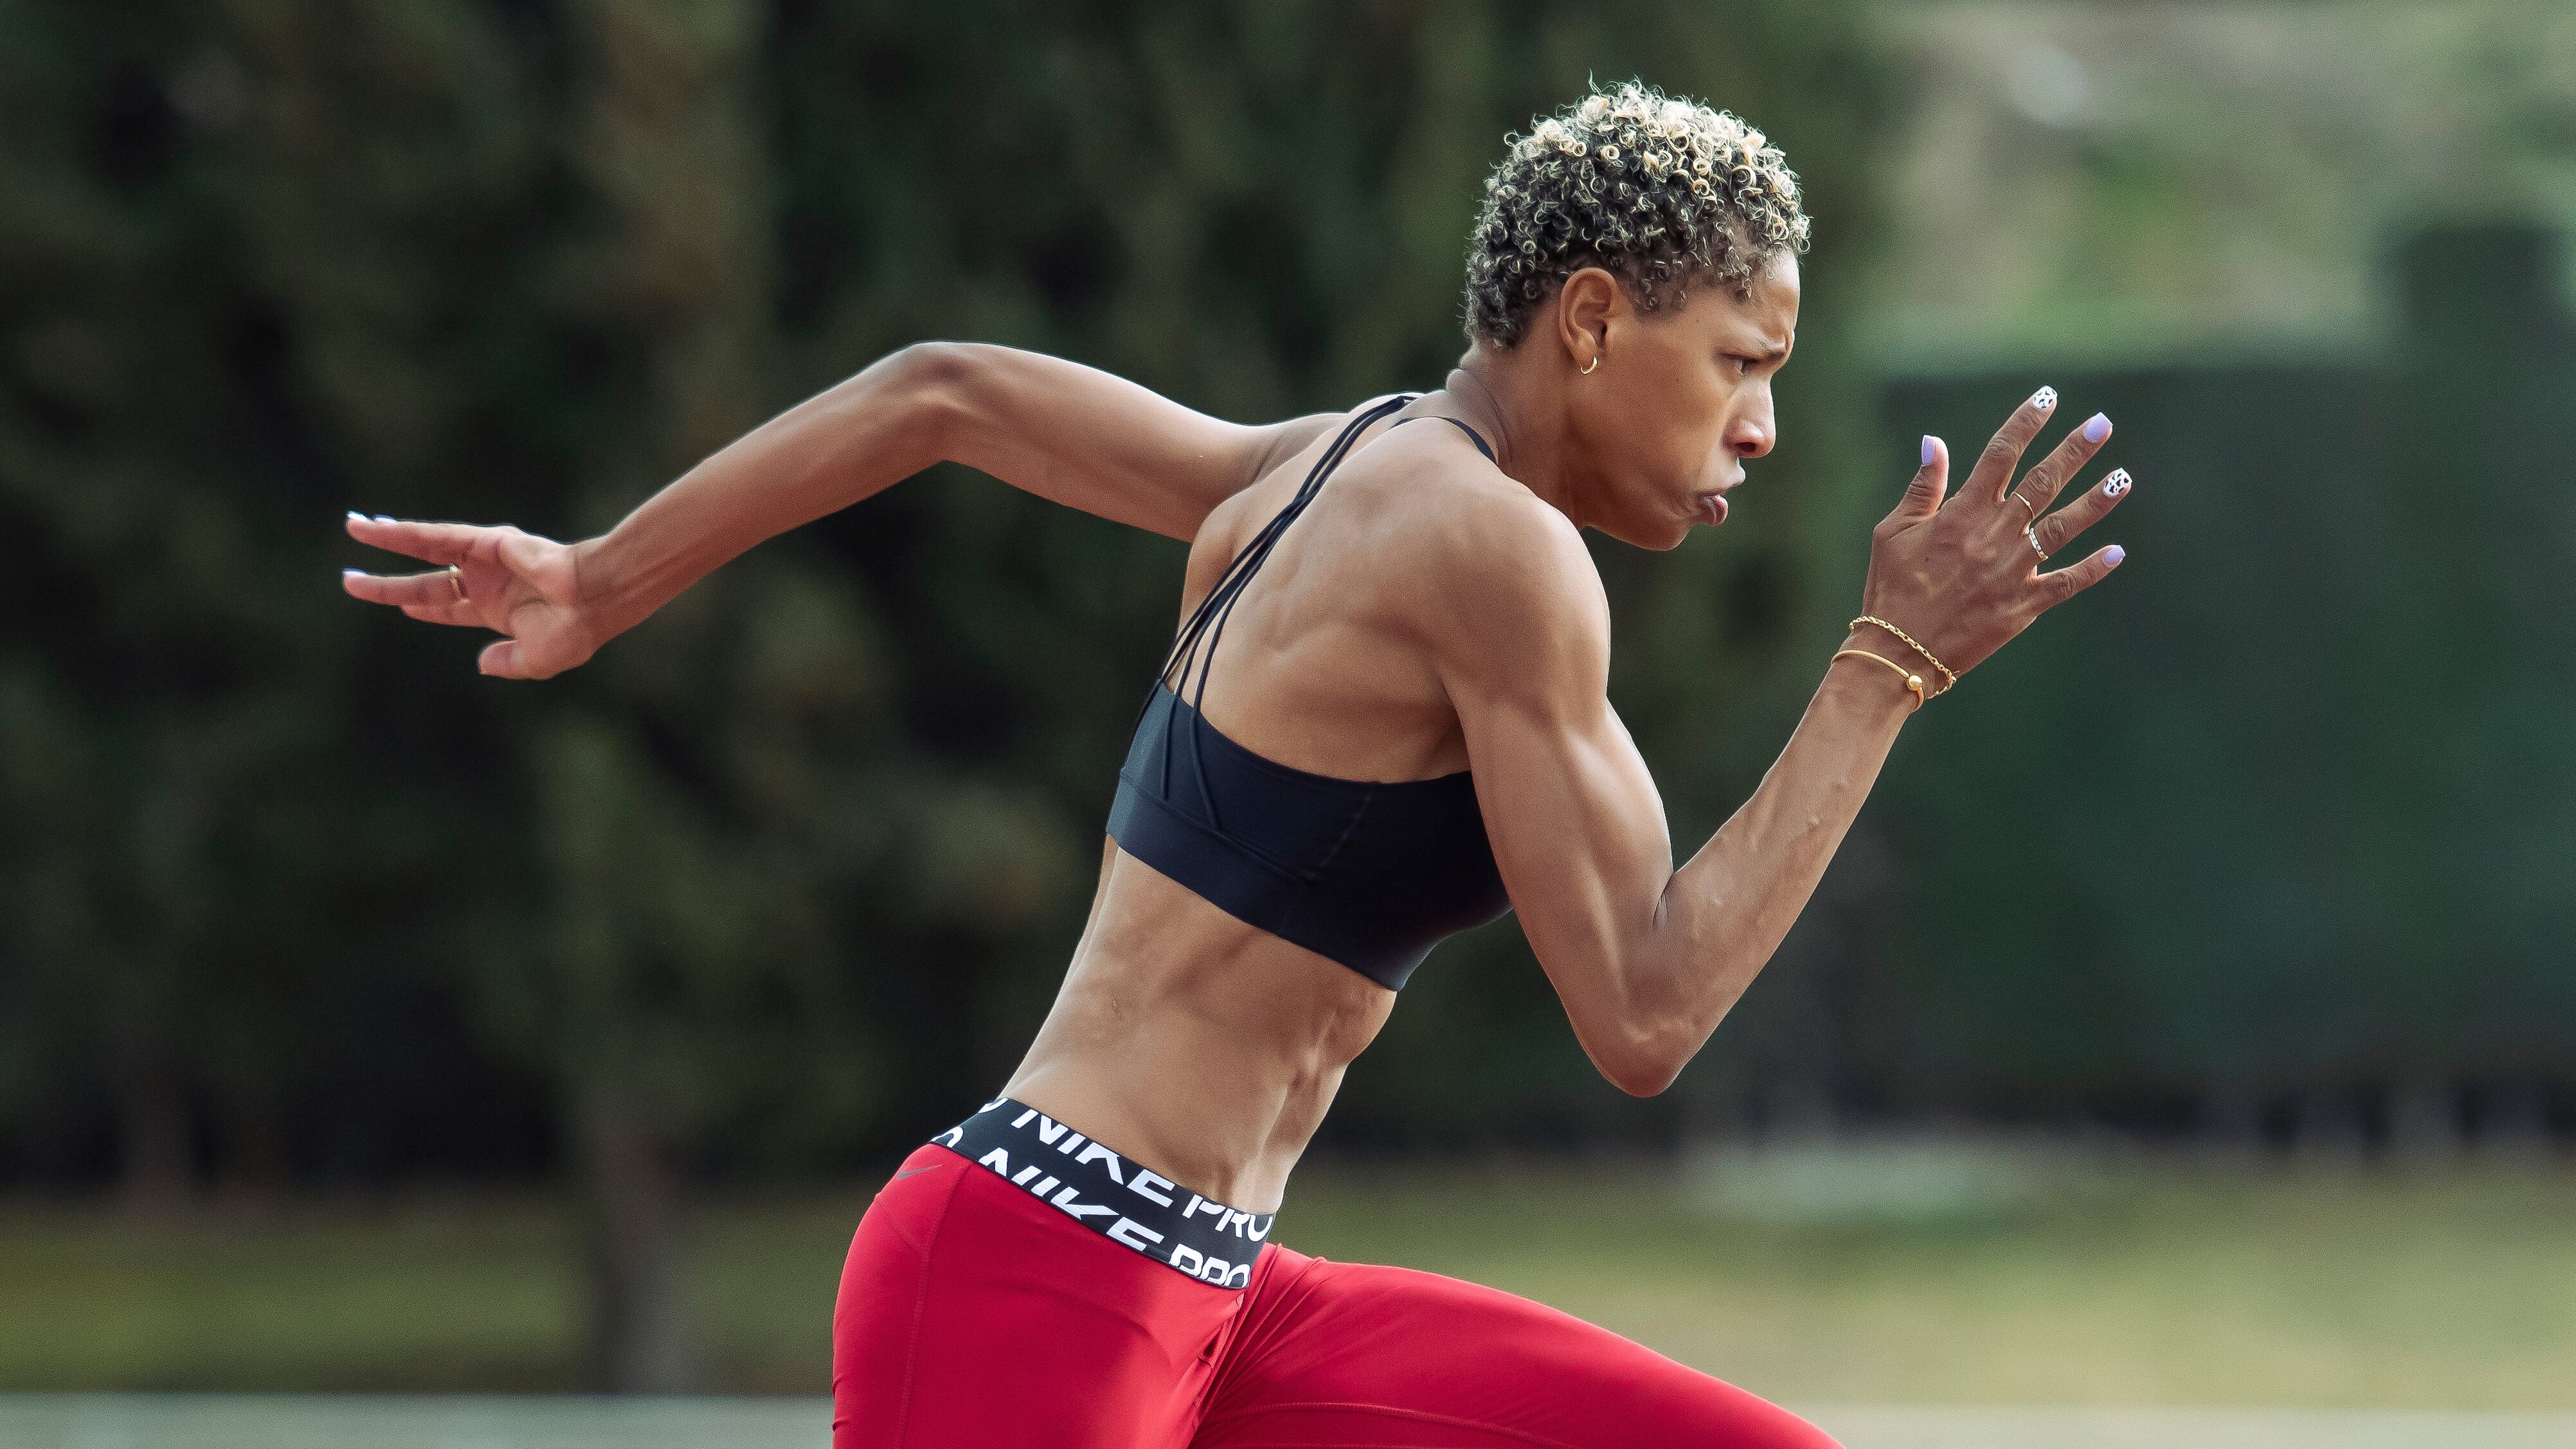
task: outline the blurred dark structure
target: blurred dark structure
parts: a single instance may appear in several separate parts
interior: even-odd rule
[[[2100,466],[2127,465],[2140,480],[2137,497],[2082,547],[2122,540],[2134,559],[2110,585],[2037,628],[1908,733],[1878,806],[1899,863],[1895,882],[1874,1040],[1847,1032],[1835,1089],[1859,1105],[2060,1120],[2090,1117],[2161,1132],[2411,1148],[2576,1130],[2576,762],[2568,751],[2576,681],[2547,639],[2576,566],[2576,494],[2562,431],[2576,412],[2576,347],[2559,236],[2540,226],[2499,224],[2420,231],[2393,253],[2386,353],[2365,359],[2206,360],[2093,373],[2026,363],[2007,376],[1900,379],[1882,410],[1891,427],[1944,433],[1963,457],[2039,378],[2062,388],[2071,421],[2101,408],[2120,428]]]

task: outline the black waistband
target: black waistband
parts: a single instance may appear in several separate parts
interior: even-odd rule
[[[989,1103],[964,1122],[933,1138],[931,1143],[956,1151],[1054,1206],[1093,1231],[1202,1282],[1232,1290],[1247,1287],[1251,1267],[1271,1229],[1275,1215],[1249,1213],[1207,1199],[1125,1159],[1108,1148],[1014,1100],[1004,1097]]]

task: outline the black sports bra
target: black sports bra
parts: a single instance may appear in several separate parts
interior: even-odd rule
[[[1291,500],[1238,554],[1184,626],[1147,699],[1114,797],[1108,831],[1124,851],[1239,919],[1357,970],[1390,989],[1399,989],[1439,938],[1499,916],[1509,908],[1468,771],[1425,780],[1377,783],[1312,774],[1263,758],[1220,734],[1200,713],[1210,664],[1225,623],[1244,588],[1365,429],[1415,400],[1405,394],[1377,403],[1354,418],[1327,449]],[[1443,418],[1459,427],[1490,460],[1491,448],[1465,423]],[[1188,686],[1191,662],[1197,663],[1197,684],[1186,701],[1171,681]]]

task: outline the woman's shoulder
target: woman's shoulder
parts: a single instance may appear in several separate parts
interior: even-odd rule
[[[1422,617],[1442,621],[1442,632],[1520,637],[1535,645],[1540,635],[1607,633],[1607,595],[1578,529],[1565,515],[1497,468],[1452,428],[1441,426],[1402,429],[1418,436],[1402,449],[1388,448],[1366,478],[1372,541],[1390,575],[1400,578]]]

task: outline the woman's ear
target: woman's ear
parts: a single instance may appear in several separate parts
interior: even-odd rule
[[[1561,286],[1555,313],[1555,333],[1572,369],[1587,374],[1609,350],[1613,323],[1627,312],[1626,300],[1615,277],[1600,267],[1586,267],[1573,272]]]

